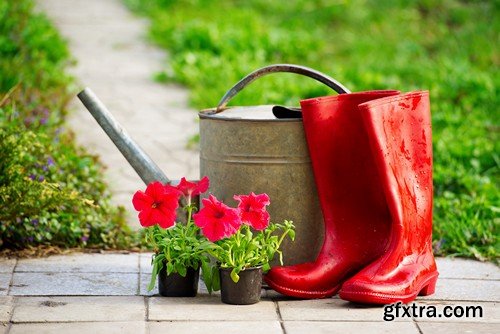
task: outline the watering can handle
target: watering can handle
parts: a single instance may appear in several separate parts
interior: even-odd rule
[[[290,64],[276,64],[264,67],[254,71],[246,76],[238,82],[229,90],[225,94],[221,99],[214,113],[217,113],[222,111],[230,100],[245,87],[253,81],[260,77],[267,75],[271,73],[282,72],[294,73],[310,77],[326,85],[331,88],[339,94],[350,93],[350,91],[337,81],[334,79],[320,72],[307,67]]]

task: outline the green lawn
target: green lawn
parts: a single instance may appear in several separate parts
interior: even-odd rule
[[[228,88],[246,74],[257,68],[274,63],[297,63],[317,69],[331,75],[353,91],[389,88],[403,90],[430,89],[431,95],[434,140],[435,186],[434,235],[436,254],[474,257],[478,259],[498,260],[499,250],[499,174],[500,157],[498,91],[500,77],[498,72],[500,36],[499,1],[422,0],[418,1],[335,0],[329,1],[294,0],[284,1],[245,0],[220,1],[124,0],[130,7],[151,19],[150,37],[159,45],[169,50],[170,55],[163,71],[155,76],[157,80],[182,83],[191,89],[191,103],[197,108],[213,107]],[[246,89],[233,103],[244,105],[268,103],[298,104],[299,99],[329,94],[329,89],[291,73],[264,77]]]
[[[71,133],[64,127],[68,101],[75,93],[71,90],[72,78],[64,71],[71,61],[66,45],[50,22],[43,15],[33,14],[33,0],[0,0],[0,250],[10,249],[18,250],[42,246],[66,248],[129,248],[134,236],[124,222],[123,208],[117,208],[110,203],[110,196],[102,177],[102,168],[97,159],[75,145]]]

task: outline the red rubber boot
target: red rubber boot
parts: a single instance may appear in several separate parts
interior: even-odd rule
[[[358,109],[359,104],[375,99],[397,94],[397,91],[373,91],[318,98],[301,101],[303,123],[324,220],[325,232],[324,242],[316,261],[287,267],[274,267],[263,277],[271,288],[285,295],[302,298],[322,298],[334,295],[339,290],[341,283],[372,261],[380,257],[388,244],[390,228],[390,215],[382,188],[380,177],[375,168],[364,124]]]
[[[388,252],[344,283],[340,292],[340,298],[351,301],[374,304],[387,304],[399,301],[407,303],[413,300],[419,295],[433,294],[438,274],[432,250],[432,152],[430,106],[428,92],[416,92],[369,102],[360,106],[375,161],[391,216],[391,236]]]

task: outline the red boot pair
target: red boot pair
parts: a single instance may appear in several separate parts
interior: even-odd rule
[[[340,290],[340,297],[346,300],[366,303],[387,304],[399,301],[407,303],[415,299],[417,295],[433,294],[438,274],[432,252],[432,155],[431,128],[428,92],[417,92],[400,95],[398,91],[371,91],[318,98],[301,101],[303,121],[325,224],[325,238],[323,246],[315,262],[286,267],[274,267],[264,278],[270,287],[283,294],[301,298],[322,298],[332,296]]]

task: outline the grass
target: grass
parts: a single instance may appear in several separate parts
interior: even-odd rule
[[[182,83],[191,89],[191,104],[197,108],[213,107],[228,88],[249,72],[271,63],[296,63],[311,67],[331,75],[353,91],[390,88],[405,91],[429,88],[431,95],[433,126],[435,200],[434,205],[434,246],[436,254],[471,257],[483,260],[499,260],[499,173],[500,157],[498,94],[500,77],[498,72],[500,36],[499,3],[495,1],[424,0],[392,1],[358,0],[316,1],[302,0],[276,1],[252,0],[211,1],[205,0],[178,1],[164,0],[124,0],[132,9],[148,17],[151,22],[150,35],[153,41],[168,50],[170,55],[163,71],[155,76],[158,81]],[[249,86],[234,100],[233,105],[247,105],[279,103],[296,105],[301,98],[331,94],[328,89],[307,79],[290,74],[281,74],[263,78]]]
[[[27,254],[37,253],[32,248],[38,248],[45,252],[52,252],[58,248],[129,248],[135,243],[134,236],[125,223],[122,209],[112,205],[107,187],[102,178],[102,168],[96,157],[90,155],[82,148],[75,145],[71,132],[64,127],[68,101],[73,94],[72,87],[73,80],[66,72],[66,67],[71,64],[71,59],[65,42],[44,15],[33,13],[33,0],[0,0],[0,251],[13,250],[16,255],[22,250]]]

